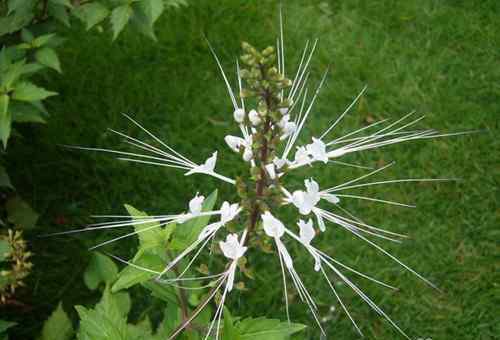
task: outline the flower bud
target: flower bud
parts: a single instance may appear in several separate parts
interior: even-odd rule
[[[237,123],[243,123],[245,116],[245,112],[242,108],[238,108],[234,111],[233,116],[234,118]]]

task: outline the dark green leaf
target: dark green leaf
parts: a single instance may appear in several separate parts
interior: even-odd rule
[[[170,286],[156,282],[152,280],[149,280],[142,282],[142,285],[149,290],[150,290],[153,296],[163,301],[170,303],[177,303],[176,292],[174,288]]]
[[[110,19],[112,27],[113,35],[113,40],[115,40],[128,22],[133,12],[131,7],[127,4],[115,8],[112,12]]]
[[[73,330],[71,321],[67,315],[64,311],[60,302],[58,307],[44,323],[40,340],[51,340],[55,339],[62,340],[68,340],[72,338],[74,332]]]
[[[164,4],[163,0],[142,0],[138,2],[138,6],[143,12],[147,18],[149,23],[154,24],[164,10]]]
[[[4,71],[3,74],[0,74],[0,85],[7,90],[11,90],[12,87],[22,74],[23,73],[23,69],[25,65],[25,61],[21,59],[21,61],[8,65]]]
[[[9,111],[12,115],[12,121],[20,123],[42,123],[42,124],[46,123],[45,115],[39,108],[35,106],[33,102],[19,102],[15,101],[10,103]]]
[[[35,59],[41,64],[51,68],[61,73],[60,61],[56,53],[52,48],[44,47],[45,48],[38,49],[35,53]]]
[[[62,5],[51,3],[49,3],[48,8],[48,13],[63,24],[68,27],[70,26],[70,20],[67,7]]]
[[[6,331],[8,329],[16,325],[16,324],[17,323],[8,321],[2,320],[0,318],[0,333],[2,333]]]
[[[26,43],[30,43],[34,38],[33,34],[27,29],[25,28],[21,30],[21,37],[22,41]]]
[[[8,217],[9,222],[13,223],[16,226],[25,229],[30,229],[35,226],[39,216],[29,205],[18,196],[14,196],[7,201],[6,205],[6,209]]]
[[[226,308],[224,308],[224,323],[223,327],[222,340],[240,340],[240,335],[238,331],[234,326],[233,318],[232,317],[230,311]]]
[[[10,180],[10,178],[6,170],[3,166],[0,165],[0,187],[6,187],[14,190],[14,188]]]
[[[34,47],[38,48],[46,45],[51,42],[55,37],[56,39],[56,34],[54,33],[48,33],[50,34],[46,34],[36,37],[32,42],[33,47]]]
[[[98,287],[100,283],[107,283],[111,284],[117,277],[118,273],[118,268],[114,262],[107,256],[97,252],[94,252],[86,269],[84,273],[84,281],[86,285],[89,289],[94,290]]]
[[[49,0],[50,3],[57,5],[65,6],[66,7],[71,8],[73,7],[70,0]]]
[[[23,101],[33,101],[42,100],[48,97],[53,96],[58,94],[56,92],[48,91],[46,89],[37,86],[29,82],[22,82],[17,84],[12,95],[12,99]]]
[[[90,3],[84,4],[75,8],[72,13],[75,16],[85,23],[87,31],[96,25],[101,22],[109,15],[109,11],[104,5],[99,2],[94,2]]]

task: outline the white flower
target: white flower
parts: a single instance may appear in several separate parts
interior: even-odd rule
[[[238,108],[234,110],[233,116],[234,118],[237,123],[243,123],[245,116],[245,112],[242,108]]]
[[[223,225],[230,221],[232,221],[236,216],[239,212],[240,207],[237,203],[231,204],[227,202],[223,202],[223,203],[220,210],[221,217],[221,221],[220,221]]]
[[[256,126],[261,123],[261,119],[258,112],[256,110],[252,109],[249,113],[249,119],[252,124],[252,125]]]
[[[219,245],[225,257],[232,260],[236,260],[243,256],[247,249],[247,247],[241,246],[239,241],[238,240],[238,235],[234,234],[228,234],[225,242],[220,240]]]
[[[280,238],[284,235],[285,228],[282,222],[276,218],[268,211],[265,212],[265,213],[261,215],[262,220],[265,233],[270,237],[276,238]]]
[[[270,163],[265,166],[265,167],[268,174],[271,179],[275,179],[276,177],[275,165],[274,163]]]
[[[190,200],[189,205],[189,209],[191,214],[193,215],[197,215],[201,212],[203,203],[205,198],[204,196],[200,196],[199,197],[198,192],[194,198]]]
[[[248,162],[249,161],[253,159],[253,153],[251,148],[250,147],[246,147],[244,151],[243,156],[244,161]]]
[[[297,147],[297,149],[295,155],[294,162],[298,164],[309,164],[311,161],[309,154],[306,148],[302,146],[301,147]]]
[[[214,173],[217,157],[217,151],[215,151],[210,158],[207,159],[204,164],[194,167],[184,175],[188,176],[195,173],[211,174]]]
[[[312,240],[315,236],[315,231],[313,227],[313,223],[311,219],[310,219],[306,222],[304,222],[301,218],[297,223],[300,229],[300,238],[301,240],[304,244],[309,245]]]
[[[320,200],[319,185],[312,179],[308,179],[310,180],[305,180],[306,191],[302,191],[300,190],[293,192],[292,197],[292,203],[298,208],[300,213],[304,215],[309,214]]]
[[[297,127],[297,126],[294,122],[290,122],[290,116],[291,115],[287,114],[282,117],[282,118],[278,124],[278,125],[283,131],[283,135],[282,133],[281,140],[287,139],[286,138],[291,135],[296,131]]]
[[[233,151],[238,152],[239,152],[240,147],[245,145],[246,143],[244,139],[243,138],[230,135],[229,135],[224,138],[224,139],[227,144]]]
[[[287,115],[287,114],[289,110],[288,108],[279,108],[278,111],[283,115]]]
[[[322,161],[326,164],[328,161],[328,156],[326,150],[326,146],[324,142],[319,139],[312,137],[313,142],[312,143],[307,145],[306,148],[310,156],[312,156],[313,160],[318,161]]]

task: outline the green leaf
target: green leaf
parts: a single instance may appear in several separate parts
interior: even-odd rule
[[[4,89],[10,91],[13,85],[19,78],[22,75],[25,62],[26,61],[22,60],[21,61],[8,65],[4,71],[0,76],[1,82],[0,80],[1,85]]]
[[[2,94],[4,95],[0,95],[0,138],[3,144],[6,149],[8,140],[10,136],[11,131],[12,117],[10,112],[8,111],[10,98],[7,94]]]
[[[112,27],[113,35],[113,40],[115,40],[128,22],[133,12],[131,6],[126,4],[121,6],[117,7],[112,11],[110,19]]]
[[[34,105],[34,102],[21,102],[13,101],[9,107],[9,111],[12,115],[12,121],[20,123],[39,123],[46,124],[45,115],[39,108]]]
[[[7,240],[1,239],[0,240],[0,262],[4,261],[6,258],[10,256],[10,253],[12,249],[9,242]]]
[[[35,54],[35,59],[41,64],[51,68],[61,73],[61,68],[59,59],[55,51],[51,48],[46,47],[44,48],[38,49]]]
[[[0,187],[5,187],[9,188],[13,190],[15,189],[10,180],[10,178],[6,170],[3,166],[0,165]]]
[[[64,311],[62,307],[62,303],[59,303],[58,307],[44,323],[40,340],[51,340],[55,339],[62,340],[70,340],[72,337],[74,332],[73,330],[71,321],[67,315]]]
[[[2,320],[0,318],[0,334],[4,332],[8,329],[16,325],[18,323]]]
[[[63,6],[70,8],[72,8],[73,7],[70,1],[71,0],[49,0],[50,3]]]
[[[156,254],[148,250],[138,253],[132,262],[136,267],[130,265],[124,268],[118,275],[118,280],[112,285],[112,292],[116,292],[120,290],[128,288],[135,285],[149,280],[158,274],[140,269],[138,267],[142,267],[154,271],[161,271],[165,265],[164,260]]]
[[[70,27],[70,20],[67,7],[62,5],[56,4],[50,2],[48,6],[48,12],[50,16],[52,16],[59,21],[65,25],[65,26]]]
[[[25,28],[24,27],[21,31],[21,37],[22,41],[26,43],[30,43],[34,38],[33,34],[27,29]]]
[[[18,196],[14,196],[8,200],[5,207],[7,212],[9,222],[13,223],[16,226],[25,229],[30,229],[35,226],[39,216],[29,205]]]
[[[3,35],[13,33],[18,31],[24,27],[30,24],[34,17],[34,13],[33,8],[27,8],[23,7],[22,9],[16,11],[12,14],[6,17],[0,17],[0,37]],[[34,1],[26,1],[32,3]]]
[[[30,6],[31,2],[30,0],[8,0],[8,15],[15,11],[22,10],[28,6]]]
[[[163,233],[158,222],[152,222],[150,223],[143,223],[135,225],[134,227],[140,242],[140,248],[146,249],[149,248],[153,248],[159,245],[164,245]],[[149,217],[146,213],[137,209],[130,205],[124,204],[125,208],[133,220],[143,220],[144,217]]]
[[[118,268],[116,265],[109,257],[97,252],[94,252],[86,269],[84,273],[84,280],[85,284],[90,290],[94,290],[98,287],[100,283],[107,283],[111,284],[116,278],[118,274]]]
[[[104,20],[109,14],[109,10],[103,5],[99,2],[91,2],[93,3],[88,3],[77,7],[73,10],[72,14],[84,22],[86,26],[86,30],[89,30],[96,25]]]
[[[48,34],[42,35],[35,38],[32,42],[33,47],[39,48],[47,44],[53,40],[55,37],[56,39],[56,34],[54,33],[50,33]]]
[[[146,16],[151,25],[155,23],[156,21],[164,11],[164,4],[163,0],[142,0],[137,3],[139,8],[141,9]]]
[[[100,301],[93,310],[88,309],[82,306],[75,307],[80,317],[80,327],[78,333],[78,339],[83,340],[129,340],[127,334],[127,322],[126,324],[128,310],[124,310],[120,300],[119,295],[112,294],[107,286]]]
[[[42,100],[48,97],[53,96],[58,94],[56,92],[48,91],[46,89],[37,86],[29,82],[22,82],[17,84],[12,95],[12,99],[23,101],[31,101]]]
[[[234,324],[232,316],[229,310],[225,307],[224,310],[224,322],[223,327],[222,340],[240,340],[240,335],[236,328],[235,329]]]
[[[161,284],[152,280],[148,280],[141,283],[144,287],[151,291],[152,295],[157,298],[165,302],[177,304],[177,297],[175,289],[171,286],[165,285],[166,284]]]
[[[264,340],[286,340],[293,334],[301,331],[305,329],[306,325],[284,322],[280,322],[280,320],[274,319],[268,319],[262,317],[258,318],[248,318],[243,320],[236,325],[236,328],[241,335],[241,340],[251,340],[255,339]]]
[[[168,303],[164,313],[163,319],[160,323],[158,327],[157,332],[154,337],[154,340],[162,340],[167,339],[170,335],[176,328],[181,322],[182,318],[182,312],[180,308],[176,304],[172,303]]]
[[[200,217],[194,218],[182,224],[179,224],[174,231],[171,240],[171,247],[177,250],[182,250],[184,249],[197,239],[198,236],[201,231],[208,223],[210,219],[210,216],[202,216]],[[214,190],[205,200],[202,206],[202,211],[211,211],[216,203],[217,197],[217,190]]]

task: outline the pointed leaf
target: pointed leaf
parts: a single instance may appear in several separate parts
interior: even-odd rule
[[[53,96],[58,94],[56,92],[48,91],[46,89],[37,86],[29,82],[22,82],[17,84],[15,88],[13,93],[12,98],[13,99],[21,101],[31,101],[42,100],[48,97]]]
[[[94,290],[98,287],[100,283],[107,283],[111,284],[117,277],[118,273],[118,268],[114,262],[107,256],[97,252],[94,252],[86,269],[84,273],[84,281],[86,285],[90,290]]]
[[[70,20],[68,12],[68,7],[66,6],[61,5],[52,3],[49,3],[48,8],[48,13],[63,24],[68,27],[70,26]]]
[[[86,26],[86,30],[90,30],[90,29],[104,20],[109,14],[109,10],[104,5],[99,2],[93,2],[91,3],[84,4],[75,8],[72,13],[75,16],[85,23]]]
[[[51,48],[46,47],[44,48],[38,49],[35,54],[35,59],[41,64],[51,68],[61,73],[61,68],[59,59],[55,51]]]
[[[10,136],[12,119],[10,112],[8,110],[10,98],[7,94],[2,94],[4,95],[0,95],[0,138],[3,144],[6,149],[8,140]]]
[[[15,322],[11,322],[3,320],[0,320],[0,334],[4,332],[8,329],[16,325],[16,323]]]
[[[147,18],[151,25],[154,24],[161,14],[163,13],[164,9],[164,4],[163,0],[141,0],[138,4],[139,7],[143,12]]]
[[[117,7],[112,11],[110,19],[112,27],[113,35],[113,40],[115,40],[124,28],[128,22],[132,14],[132,8],[127,4]]]
[[[255,339],[264,340],[286,340],[293,334],[301,331],[305,329],[306,325],[284,322],[274,319],[267,319],[262,317],[260,318],[248,318],[243,320],[236,325],[236,329],[241,333],[241,340],[251,340]]]
[[[46,34],[36,37],[32,42],[33,47],[37,47],[35,48],[41,47],[47,44],[53,40],[55,37],[56,39],[56,34],[54,33],[48,33],[50,34]]]
[[[112,292],[116,292],[120,290],[128,288],[135,285],[149,280],[157,275],[157,274],[140,269],[133,266],[126,266],[118,275],[118,280],[112,285]],[[153,271],[160,271],[164,268],[165,264],[161,257],[147,250],[140,253],[132,260],[132,263],[138,266],[146,268]]]
[[[9,110],[12,116],[12,121],[22,123],[39,123],[46,124],[45,115],[39,108],[34,105],[34,102],[21,102],[15,101],[10,103]]]
[[[74,332],[73,330],[71,321],[63,309],[61,303],[59,303],[58,307],[44,323],[40,340],[51,340],[55,339],[62,340],[68,340],[72,338]]]

